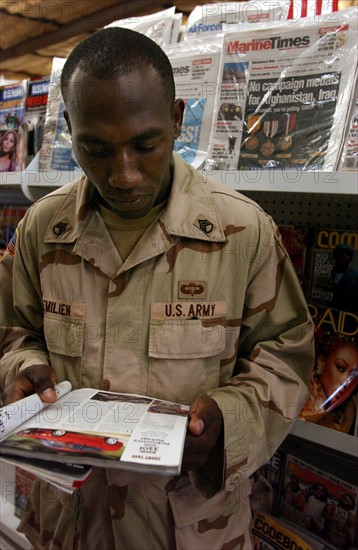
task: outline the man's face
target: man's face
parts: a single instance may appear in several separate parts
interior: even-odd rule
[[[182,120],[183,102],[179,100],[173,106],[164,91],[161,78],[154,69],[148,67],[124,76],[116,76],[109,80],[101,80],[79,69],[75,71],[70,83],[69,96],[66,102],[66,117],[72,137],[73,149],[77,160],[87,176],[111,210],[126,218],[136,218],[144,216],[152,207],[166,199],[169,193],[171,184],[171,160],[174,142],[180,132]]]

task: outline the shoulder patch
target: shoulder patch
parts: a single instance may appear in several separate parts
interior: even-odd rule
[[[15,255],[16,249],[17,234],[17,230],[16,230],[8,244],[6,250],[12,257]]]

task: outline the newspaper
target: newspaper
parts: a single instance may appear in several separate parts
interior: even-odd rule
[[[184,118],[181,133],[175,143],[175,151],[197,169],[201,168],[206,160],[213,122],[214,105],[218,86],[219,65],[222,48],[222,42],[221,38],[203,41],[199,39],[179,44],[165,49],[172,66],[176,90],[176,98],[182,98],[185,102]]]
[[[287,1],[279,0],[266,0],[256,1],[252,0],[241,2],[219,2],[201,5],[196,6],[189,15],[183,38],[184,40],[188,40],[199,37],[205,39],[210,36],[217,36],[217,34],[223,32],[224,25],[232,25],[240,23],[265,23],[282,20],[286,18],[288,7]]]
[[[148,15],[123,19],[115,21],[106,26],[105,28],[112,27],[124,27],[141,33],[145,35],[162,47],[169,45],[178,41],[181,20],[182,14],[175,14],[175,6],[174,6],[167,9]]]
[[[63,113],[65,107],[60,89],[60,80],[63,67],[67,58],[62,58],[54,57],[52,65],[46,114],[44,126],[44,133],[39,156],[39,171],[56,170],[71,171],[79,168],[72,149],[72,142]]]
[[[344,126],[341,121],[347,116],[357,63],[357,10],[347,9],[330,15],[327,23],[324,15],[316,19],[306,18],[299,21],[270,23],[264,26],[241,25],[233,32],[225,32],[220,74],[220,87],[214,113],[215,124],[208,157],[207,169],[224,170],[292,169],[333,171],[336,167]]]
[[[355,171],[358,170],[358,80],[355,92],[355,94],[352,101],[353,105],[351,116],[349,118],[349,122],[347,135],[343,143],[342,152],[339,165],[339,170],[351,170]]]

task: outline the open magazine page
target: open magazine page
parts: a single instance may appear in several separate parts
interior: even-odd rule
[[[144,464],[141,470],[168,473],[179,473],[188,417],[188,406],[171,403],[143,396],[131,395],[100,391],[93,389],[81,389],[70,392],[21,426],[1,443],[0,454],[33,458],[35,453],[38,458],[53,461],[87,464],[103,467],[114,467],[132,469],[138,469],[138,464]]]
[[[274,21],[278,21],[286,18],[288,7],[287,1],[275,0],[260,0],[262,1],[232,2],[222,2],[210,3],[196,6],[189,15],[183,38],[185,40],[191,40],[199,37],[205,40],[209,37],[213,37],[222,32],[224,25],[232,25],[242,23],[266,23]]]
[[[357,10],[348,9],[315,19],[307,18],[297,21],[270,23],[266,25],[239,25],[234,32],[229,25],[225,33],[220,80],[221,84],[214,116],[215,126],[207,166],[207,170],[250,170],[267,169],[335,170],[344,129],[342,122],[346,118],[356,71],[357,53]],[[228,154],[228,142],[234,145]]]
[[[200,169],[206,160],[213,120],[214,105],[218,87],[219,66],[222,47],[222,38],[203,41],[198,39],[183,43],[164,49],[172,65],[176,89],[176,97],[185,100],[185,107],[183,123],[181,133],[175,142],[175,151],[194,167]]]
[[[0,408],[0,441],[1,441],[20,426],[51,404],[43,402],[37,394],[32,394],[32,395]],[[55,385],[55,388],[58,399],[67,394],[71,389],[71,384],[67,380]]]

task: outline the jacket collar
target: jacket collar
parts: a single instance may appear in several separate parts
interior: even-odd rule
[[[173,159],[173,184],[167,207],[160,218],[165,232],[169,235],[215,242],[225,242],[225,237],[216,205],[212,195],[205,182],[202,174],[194,169],[174,152]],[[47,228],[44,238],[44,243],[73,243],[85,232],[95,229],[99,230],[101,225],[99,214],[92,204],[94,189],[85,175],[78,180],[56,191],[52,195],[65,193],[65,197],[54,214]],[[90,223],[93,216],[97,219]]]
[[[157,223],[153,224],[124,263],[124,265],[115,247],[108,231],[97,209],[93,207],[94,188],[85,176],[75,182],[56,191],[52,195],[64,195],[45,232],[44,242],[50,244],[74,244],[73,252],[84,258],[111,278],[125,270],[168,250],[181,239],[186,238],[209,242],[225,242],[225,237],[217,208],[213,196],[200,173],[196,171],[175,153],[173,159],[173,182],[168,204]]]

